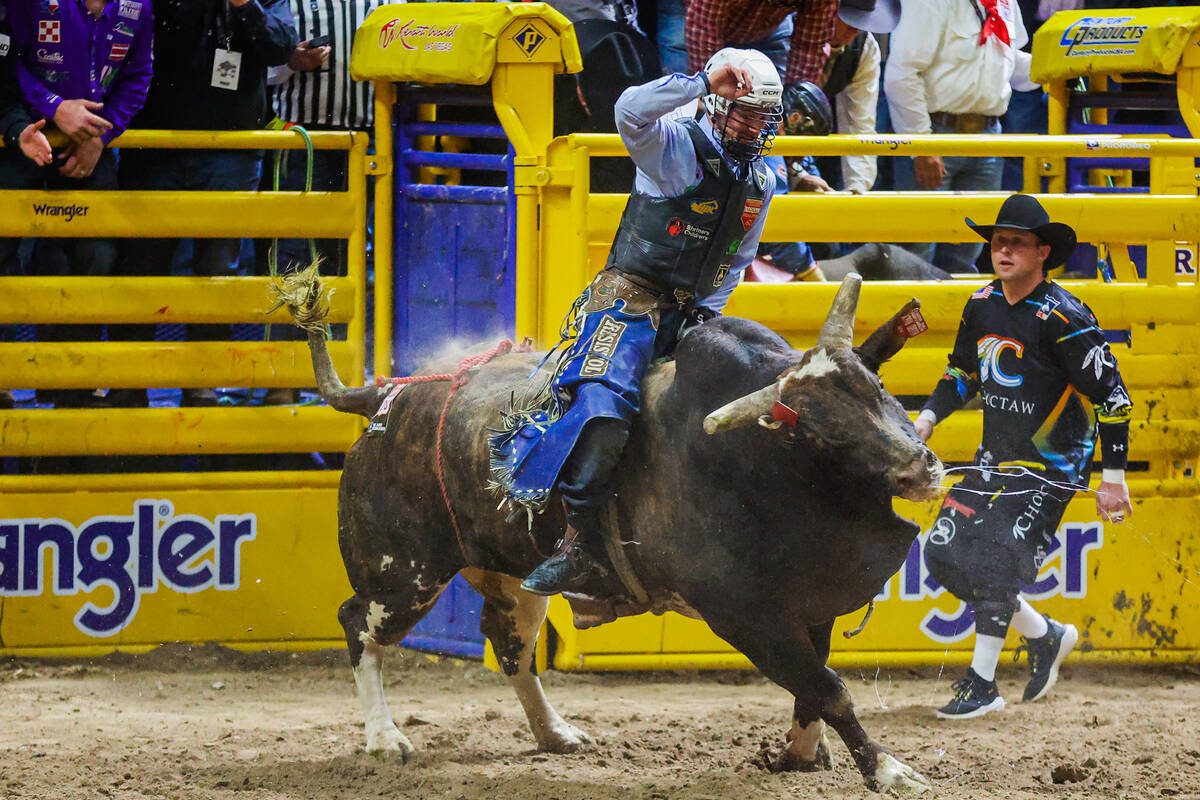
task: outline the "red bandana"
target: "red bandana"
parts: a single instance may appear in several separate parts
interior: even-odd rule
[[[1003,45],[1010,45],[1010,40],[1007,25],[998,12],[998,0],[978,0],[987,14],[986,18],[983,23],[979,43],[980,47],[984,44],[989,36],[994,35]]]

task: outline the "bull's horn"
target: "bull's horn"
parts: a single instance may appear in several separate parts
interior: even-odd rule
[[[817,347],[827,347],[848,348],[852,346],[852,338],[856,309],[859,297],[862,279],[860,275],[848,274],[843,279],[817,341]]]
[[[780,396],[777,381],[772,383],[756,391],[738,398],[710,413],[703,422],[704,431],[709,435],[722,431],[730,430],[754,423],[762,415],[770,411]]]

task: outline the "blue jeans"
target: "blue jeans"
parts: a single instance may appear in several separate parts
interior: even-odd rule
[[[1041,89],[1027,92],[1013,91],[1008,109],[1001,121],[1002,128],[1005,133],[1031,133],[1046,134],[1048,129],[1047,102]],[[1020,192],[1023,187],[1023,159],[1018,157],[1010,157],[1005,159],[1002,184],[1006,191]]]
[[[684,31],[686,8],[683,0],[659,0],[658,9],[656,43],[659,51],[661,63],[664,73],[689,73]]]
[[[961,192],[990,191],[1000,191],[1003,166],[1003,158],[994,156],[984,157],[963,157],[943,157],[945,173],[940,190]],[[975,262],[982,250],[983,243],[907,243],[900,245],[944,270],[954,273],[978,272]],[[922,188],[917,185],[912,160],[907,158],[895,159],[895,181],[897,190],[916,190]],[[953,127],[934,125],[932,133],[954,133]],[[994,123],[982,132],[997,135],[1000,131],[999,123]]]
[[[120,174],[121,189],[130,190],[212,190],[253,191],[258,189],[262,151],[176,150],[126,150],[121,153]],[[144,238],[130,241],[118,268],[119,274],[129,276],[163,276],[171,274],[176,252],[183,240],[162,238]],[[237,274],[241,244],[241,239],[196,238],[192,240],[192,255],[184,263],[184,273],[208,277],[228,277]],[[189,340],[225,340],[229,338],[227,325],[189,325]],[[142,331],[119,325],[120,334],[111,338],[130,339],[149,339],[153,333],[152,327]]]

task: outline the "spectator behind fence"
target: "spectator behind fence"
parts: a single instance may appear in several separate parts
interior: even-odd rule
[[[546,0],[547,4],[559,11],[574,24],[584,20],[601,19],[623,23],[641,31],[638,21],[638,5],[636,0]]]
[[[145,100],[152,69],[153,13],[150,0],[88,0],[8,0],[7,8],[12,40],[8,47],[18,53],[14,67],[22,96],[37,119],[50,121],[69,138],[67,145],[53,153],[50,164],[30,160],[20,149],[10,148],[0,151],[0,189],[109,190],[117,188],[116,158],[107,143],[124,131]],[[112,239],[70,238],[42,238],[35,242],[27,272],[36,275],[110,275],[116,260],[116,245]],[[100,325],[48,325],[38,325],[38,338],[43,341],[99,340]],[[88,389],[38,391],[38,399],[60,406],[82,406],[95,396]],[[1,239],[0,244],[0,273],[13,274],[16,270],[18,239]]]
[[[6,150],[0,152],[0,175],[9,173],[9,159],[20,162],[19,155],[39,166],[48,166],[52,157],[51,148],[42,130],[46,122],[44,118],[34,122],[21,95],[16,73],[16,52],[12,45],[12,39],[5,6],[0,3],[0,131]],[[0,276],[16,275],[20,272],[17,257],[16,239],[0,239]],[[0,409],[13,408],[13,395],[9,389],[0,389]],[[0,325],[0,341],[11,341],[13,337],[13,326]]]
[[[999,117],[1006,112],[1014,82],[1020,87],[1028,86],[1029,54],[1019,50],[1028,42],[1019,7],[1014,0],[974,0],[949,3],[942,0],[902,0],[902,17],[891,38],[884,88],[896,134],[957,133],[961,134],[1000,133]],[[901,162],[896,164],[896,189],[995,191],[1001,187],[1002,158],[918,156],[912,159],[912,173]],[[977,272],[975,263],[983,244],[941,244],[911,244],[905,246],[948,272]]]
[[[245,130],[262,128],[272,117],[266,86],[267,67],[286,63],[299,42],[286,0],[178,0],[160,5],[155,28],[155,70],[145,108],[134,120],[134,127],[148,129]],[[258,189],[262,151],[232,150],[126,150],[121,154],[120,185],[128,190],[254,190]],[[118,268],[123,275],[169,275],[180,239],[147,238],[131,240]],[[192,254],[186,270],[200,276],[233,276],[239,263],[240,239],[192,239]],[[214,405],[218,401],[213,389],[186,389],[182,404],[194,406]],[[227,338],[227,329],[219,325],[191,325],[188,338],[206,340]],[[113,332],[115,337],[149,339],[153,334],[143,326],[121,326]],[[130,404],[145,405],[144,392],[127,399]]]
[[[279,119],[315,131],[370,131],[373,121],[373,90],[370,82],[355,82],[350,78],[349,65],[353,36],[369,14],[388,0],[289,0],[300,42],[285,64],[268,71],[273,110]],[[340,150],[313,150],[312,190],[323,192],[345,191],[347,187],[348,152]],[[308,239],[285,238],[277,241],[277,264],[280,275],[306,267],[312,260]],[[303,191],[306,178],[306,155],[304,150],[281,151],[280,190]],[[315,242],[316,255],[322,261],[322,274],[347,275],[347,242],[343,239],[320,239]],[[296,389],[275,387],[266,393],[264,405],[290,404],[298,401]],[[305,336],[293,325],[272,325],[270,339],[277,341],[300,341]],[[272,157],[265,160],[261,185],[264,190],[274,189],[274,162]],[[265,241],[256,243],[256,262],[265,269],[266,262]],[[313,40],[328,39],[329,44],[312,46]]]
[[[764,2],[760,0],[691,0],[687,4],[684,32],[690,72],[699,72],[711,56],[721,48],[731,46],[755,49],[768,56],[782,75],[785,86],[805,80],[818,84],[828,54],[833,28],[832,22],[838,7],[838,0],[798,0],[794,2]]]
[[[835,20],[831,54],[823,71],[822,86],[835,111],[837,134],[870,135],[875,133],[881,62],[879,45],[872,32],[847,23],[847,17],[859,23],[859,18],[848,17],[844,9]],[[840,188],[859,194],[869,191],[874,185],[877,173],[876,156],[841,156],[840,162],[841,174]],[[889,24],[894,25],[899,17],[899,0],[885,0],[880,6],[895,11]]]

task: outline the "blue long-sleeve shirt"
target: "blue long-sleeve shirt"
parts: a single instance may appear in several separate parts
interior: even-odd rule
[[[153,45],[154,15],[150,0],[110,0],[97,18],[92,16],[83,0],[6,0],[14,44],[21,55],[16,66],[18,80],[25,100],[37,116],[51,119],[64,100],[82,99],[105,103],[96,113],[111,122],[113,127],[100,138],[106,144],[125,130],[144,105],[153,70]]]
[[[635,189],[644,194],[656,197],[676,197],[700,183],[703,168],[691,139],[680,118],[673,117],[672,112],[704,95],[705,85],[702,77],[674,74],[624,91],[615,105],[615,116],[618,130],[636,166]],[[741,275],[754,258],[775,187],[768,184],[761,212],[744,237],[727,276],[719,289],[699,304],[718,312],[724,308],[732,291],[740,282]],[[737,176],[745,175],[746,166],[725,156],[718,137],[709,123],[703,121],[700,127]]]

